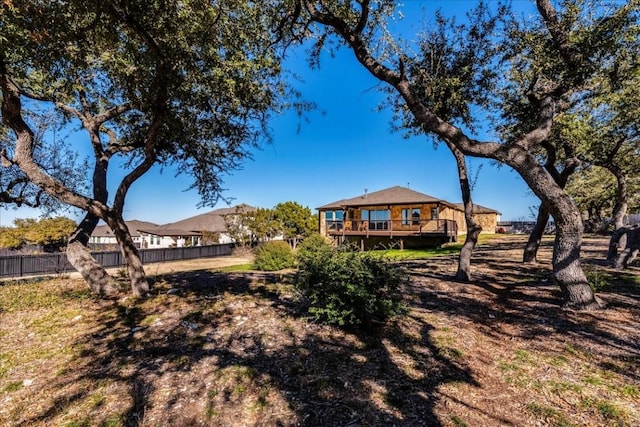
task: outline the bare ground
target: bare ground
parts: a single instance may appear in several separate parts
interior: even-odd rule
[[[521,236],[493,241],[479,247],[474,257],[475,283],[463,284],[449,280],[456,269],[454,256],[403,262],[413,277],[405,292],[409,315],[375,331],[349,332],[308,322],[287,274],[223,273],[195,263],[182,272],[179,266],[156,272],[153,296],[143,300],[102,301],[91,298],[80,281],[72,278],[0,286],[0,425],[15,426],[381,426],[635,426],[640,425],[640,267],[621,272],[605,268],[606,240],[599,238],[587,238],[582,252],[588,275],[609,307],[588,313],[562,310],[559,289],[552,283],[550,271],[550,241],[545,241],[539,266],[519,264],[524,240]]]

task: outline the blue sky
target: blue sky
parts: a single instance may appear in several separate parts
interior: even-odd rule
[[[297,85],[306,99],[317,103],[318,109],[308,114],[309,122],[301,122],[293,111],[277,117],[271,122],[274,143],[253,151],[253,160],[246,161],[241,168],[224,177],[226,191],[223,196],[232,199],[232,204],[243,203],[263,207],[272,207],[277,203],[292,200],[312,209],[339,199],[357,196],[367,190],[371,192],[398,185],[453,202],[462,201],[454,158],[444,144],[434,150],[432,142],[425,137],[403,138],[402,134],[390,132],[390,111],[376,111],[382,96],[377,89],[379,84],[355,60],[349,50],[341,49],[334,59],[326,55],[319,70],[310,70],[306,65],[304,52],[295,52],[288,58],[288,66],[301,76],[304,81]],[[124,215],[127,220],[136,219],[162,224],[179,220],[227,205],[222,200],[214,207],[196,208],[199,198],[195,191],[183,191],[191,184],[188,177],[175,177],[172,171],[153,170],[132,186],[127,198]],[[539,202],[519,176],[506,166],[499,168],[484,160],[470,158],[468,162],[473,173],[481,167],[473,196],[476,203],[499,210],[504,220],[530,218],[530,206],[537,206]],[[39,216],[37,211],[0,209],[0,225],[9,225],[14,218]],[[410,9],[431,2],[408,2]],[[464,2],[435,2],[443,7]],[[69,213],[76,219],[80,215]]]

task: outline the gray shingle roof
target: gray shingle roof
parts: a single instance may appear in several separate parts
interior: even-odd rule
[[[456,205],[450,202],[400,186],[396,186],[374,192],[368,193],[349,199],[342,199],[317,208],[319,210],[334,209],[347,206],[352,207],[362,206],[383,205],[415,204],[424,203],[441,203],[456,208]]]
[[[501,216],[501,212],[498,211],[484,206],[480,205],[474,203],[474,206],[473,213],[495,213]],[[457,203],[455,204],[460,210],[464,210],[464,204],[462,203]]]
[[[188,218],[179,221],[158,226],[149,230],[142,230],[151,234],[171,236],[179,236],[196,235],[200,234],[204,231],[209,232],[223,232],[227,229],[225,221],[225,216],[235,214],[238,212],[254,212],[256,208],[247,204],[242,204],[237,206],[228,208],[222,208]]]
[[[132,237],[139,237],[140,235],[139,230],[151,230],[159,226],[154,223],[136,220],[132,220],[130,221],[125,221],[126,225],[129,230]],[[113,233],[107,225],[103,224],[96,227],[91,236],[94,237],[113,237]]]

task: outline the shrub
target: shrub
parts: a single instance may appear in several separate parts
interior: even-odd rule
[[[329,324],[350,327],[359,327],[370,326],[376,322],[383,322],[391,317],[402,313],[404,309],[402,302],[401,287],[408,277],[404,271],[382,255],[356,251],[349,247],[333,248],[327,245],[314,251],[307,251],[304,256],[299,257],[299,272],[295,285],[309,301],[309,312],[314,319]]]
[[[326,250],[331,248],[331,244],[329,240],[325,237],[317,233],[315,233],[307,237],[298,245],[296,253],[296,259],[301,262],[308,257],[313,257],[315,253],[322,250]]]
[[[257,247],[254,262],[254,266],[257,270],[268,271],[275,271],[292,267],[294,263],[294,259],[293,252],[288,243],[281,241],[268,241]]]

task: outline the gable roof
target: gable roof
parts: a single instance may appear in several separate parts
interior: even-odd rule
[[[473,213],[480,214],[487,214],[494,213],[500,215],[502,213],[498,211],[484,206],[480,205],[474,203],[473,207]],[[462,203],[455,203],[455,204],[460,210],[464,210],[464,204]]]
[[[140,235],[139,230],[143,229],[147,229],[151,230],[158,226],[157,224],[149,222],[136,220],[129,221],[124,221],[132,237],[139,237]],[[96,227],[90,236],[95,237],[113,237],[114,235],[110,228],[105,224]]]
[[[348,206],[351,207],[381,205],[416,204],[427,203],[437,203],[444,204],[451,207],[458,208],[456,205],[447,201],[400,186],[396,186],[374,192],[365,194],[349,199],[342,199],[317,208],[319,210],[335,209]]]
[[[186,236],[197,235],[203,232],[224,232],[227,228],[225,220],[225,216],[232,215],[241,212],[254,212],[256,208],[246,204],[241,204],[234,207],[224,208],[218,209],[175,222],[166,224],[149,229],[141,230],[150,234],[170,236]]]

